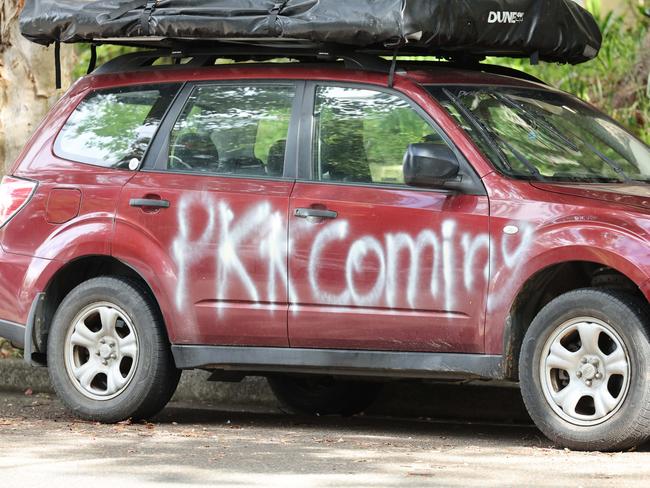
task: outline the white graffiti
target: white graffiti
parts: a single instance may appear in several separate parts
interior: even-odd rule
[[[176,305],[179,310],[184,308],[189,283],[188,281],[190,270],[194,264],[198,262],[206,252],[214,238],[215,218],[214,211],[215,207],[209,199],[197,194],[195,196],[183,198],[179,203],[178,213],[179,217],[178,222],[179,233],[172,245],[172,255],[178,267],[178,282],[176,292]],[[208,213],[206,226],[200,236],[190,242],[190,217],[193,205],[205,209]]]
[[[262,299],[257,285],[251,276],[241,256],[241,247],[244,240],[257,237],[259,241],[258,253],[268,264],[267,290],[265,299],[271,302],[276,301],[278,277],[284,286],[288,285],[286,228],[283,224],[283,215],[279,212],[273,211],[270,204],[266,202],[255,206],[235,220],[235,216],[229,205],[208,195],[188,197],[181,199],[178,212],[179,232],[172,244],[172,255],[178,267],[178,282],[175,299],[178,310],[187,307],[188,279],[193,267],[207,258],[214,258],[217,272],[215,293],[218,299],[226,299],[234,280],[238,280],[245,288],[251,301],[257,303]],[[204,209],[208,211],[205,227],[196,239],[191,237],[191,227],[193,210]]]
[[[255,303],[267,302],[271,303],[288,298],[290,303],[315,303],[396,308],[406,303],[412,309],[442,309],[452,311],[464,305],[457,298],[485,288],[492,271],[499,265],[512,271],[525,258],[533,238],[533,227],[524,226],[518,235],[503,234],[499,242],[493,242],[487,233],[459,232],[457,222],[451,218],[441,222],[438,229],[424,229],[416,235],[400,232],[350,238],[350,223],[344,219],[316,225],[299,220],[289,233],[286,214],[276,209],[268,202],[253,205],[236,215],[228,202],[203,193],[182,198],[178,208],[179,232],[172,244],[172,255],[178,267],[178,284],[175,298],[177,308],[184,309],[188,304],[189,277],[206,260],[212,260],[216,271],[214,294],[217,301],[227,301],[235,284],[246,293],[246,300]],[[308,249],[306,282],[312,296],[299,297],[289,274],[289,250]],[[345,248],[344,262],[337,265],[343,273],[337,290],[333,291],[320,282],[319,274],[328,264],[330,246]],[[197,209],[206,211],[204,227],[193,235],[191,223]],[[498,305],[501,294],[492,290],[488,308]],[[259,280],[261,262],[266,280]],[[361,287],[358,281],[362,272],[366,277]],[[370,274],[372,283],[367,283]]]
[[[386,255],[388,263],[388,270],[386,284],[386,300],[390,308],[395,306],[398,289],[398,269],[400,253],[404,248],[409,251],[409,265],[407,292],[407,300],[411,308],[415,308],[416,299],[420,276],[419,263],[422,254],[427,247],[431,247],[433,258],[431,277],[429,283],[429,292],[432,297],[438,296],[438,285],[439,261],[440,247],[439,240],[435,233],[429,230],[423,230],[416,239],[405,233],[387,234],[386,239]]]

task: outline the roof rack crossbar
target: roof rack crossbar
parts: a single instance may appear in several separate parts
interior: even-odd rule
[[[322,46],[318,49],[302,46],[290,46],[284,47],[230,43],[220,43],[214,46],[181,45],[171,48],[150,49],[122,55],[112,59],[95,70],[95,74],[115,73],[149,68],[160,58],[172,58],[176,64],[185,58],[189,60],[181,66],[192,67],[212,66],[218,58],[231,59],[237,61],[267,61],[272,59],[287,58],[303,61],[330,62],[342,61],[346,68],[390,74],[392,62],[377,53],[351,50],[341,46]],[[545,84],[543,81],[527,73],[508,67],[481,63],[481,58],[452,58],[447,61],[396,61],[397,66],[452,67],[512,77]]]
[[[282,48],[251,45],[221,44],[213,47],[181,46],[168,49],[154,49],[125,54],[107,62],[93,72],[98,73],[108,73],[139,69],[151,66],[158,59],[168,57],[178,61],[183,58],[191,58],[187,65],[194,66],[207,66],[218,58],[233,59],[237,61],[250,60],[260,61],[280,58],[307,59],[322,61],[331,61],[342,60],[347,68],[389,73],[390,63],[379,56],[374,54],[352,51],[335,46],[325,47],[317,50],[307,47],[292,47]]]

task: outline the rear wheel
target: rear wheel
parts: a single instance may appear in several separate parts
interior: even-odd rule
[[[520,356],[520,381],[523,399],[534,422],[550,439],[563,446],[583,450],[618,450],[635,446],[645,441],[650,434],[650,343],[648,333],[648,307],[644,301],[623,292],[611,290],[584,289],[564,294],[546,305],[534,320],[526,334]]]
[[[270,377],[268,381],[283,410],[289,413],[294,413],[312,415],[337,415],[350,416],[362,412],[371,405],[378,395],[381,389],[381,384],[377,383],[349,380],[343,380],[329,376],[303,377],[282,376],[280,377]]]
[[[122,277],[101,277],[92,279],[78,286],[69,293],[60,305],[54,317],[48,341],[48,367],[53,387],[64,404],[76,415],[85,419],[106,422],[117,422],[128,418],[141,419],[157,414],[174,394],[181,372],[175,368],[162,321],[151,299],[138,283]]]

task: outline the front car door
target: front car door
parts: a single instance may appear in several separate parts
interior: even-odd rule
[[[424,142],[447,145],[460,156],[449,140],[422,110],[400,94],[387,89],[362,86],[313,83],[307,86],[306,100],[312,109],[300,141],[309,141],[307,152],[301,147],[301,164],[306,164],[305,179],[297,181],[290,202],[289,232],[290,252],[289,267],[290,287],[289,340],[293,347],[482,353],[489,256],[489,204],[482,188],[474,194],[461,194],[441,190],[412,188],[403,184],[402,163],[408,144]],[[466,177],[476,178],[471,169],[463,160]]]
[[[286,164],[287,144],[294,131],[291,122],[297,99],[296,92],[303,85],[290,82],[243,82],[236,83],[203,83],[185,86],[153,143],[147,165],[124,187],[118,211],[114,253],[137,269],[152,267],[179,319],[168,326],[172,343],[193,344],[287,346],[287,226],[288,203],[294,180],[295,164]]]

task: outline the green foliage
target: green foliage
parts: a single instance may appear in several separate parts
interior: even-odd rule
[[[0,359],[11,358],[22,358],[22,350],[14,348],[9,341],[5,340],[7,339],[0,338]]]
[[[597,59],[577,66],[543,63],[533,66],[526,60],[491,59],[492,63],[510,66],[529,73],[562,90],[574,94],[591,103],[627,127],[644,141],[650,144],[650,93],[647,93],[649,72],[639,80],[630,79],[644,47],[644,43],[650,31],[650,20],[643,9],[631,3],[627,15],[601,11],[600,0],[589,0],[586,7],[594,14],[603,34],[603,45]]]
[[[96,65],[100,66],[114,58],[123,54],[137,51],[139,49],[123,46],[105,45],[97,47],[97,60]],[[90,45],[86,44],[78,44],[76,47],[78,55],[78,62],[73,73],[75,79],[84,76],[87,71],[91,57]]]

